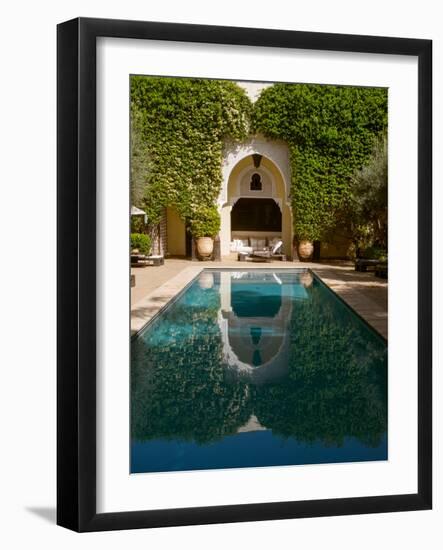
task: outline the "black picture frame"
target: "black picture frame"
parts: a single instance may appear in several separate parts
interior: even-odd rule
[[[80,18],[58,24],[57,97],[58,262],[57,411],[57,524],[79,532],[308,517],[431,509],[432,504],[432,264],[431,201],[432,197],[432,44],[431,40],[334,34],[133,21]],[[306,49],[331,51],[406,55],[418,57],[418,358],[418,490],[415,494],[237,505],[111,513],[96,513],[96,286],[96,61],[96,41],[97,37],[107,37]]]

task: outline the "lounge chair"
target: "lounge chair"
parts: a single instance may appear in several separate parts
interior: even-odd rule
[[[374,270],[379,262],[379,260],[373,259],[371,259],[359,258],[355,260],[355,271],[365,272],[369,269],[367,268],[373,268]]]
[[[140,266],[153,265],[158,266],[164,264],[164,255],[149,255],[131,254],[131,266],[136,266],[134,267]]]
[[[376,266],[375,269],[375,276],[380,278],[387,279],[388,277],[388,265],[387,261],[383,262],[379,262]]]
[[[151,255],[146,257],[146,261],[151,265],[157,266],[164,265],[164,256],[162,255]]]
[[[265,261],[270,261],[273,259],[277,259],[281,261],[286,261],[286,255],[280,253],[284,241],[279,240],[270,250],[255,250],[249,255],[253,260],[255,259]]]

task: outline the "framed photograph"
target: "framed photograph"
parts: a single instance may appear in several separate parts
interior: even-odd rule
[[[432,44],[430,40],[80,18],[58,25],[58,431],[58,524],[77,532],[431,509],[432,503],[432,268],[431,176]]]

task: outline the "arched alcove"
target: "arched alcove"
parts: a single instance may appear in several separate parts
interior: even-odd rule
[[[220,235],[222,256],[229,256],[231,249],[231,242],[235,239],[249,240],[256,239],[268,242],[272,239],[280,238],[283,242],[283,252],[291,259],[293,230],[292,213],[289,201],[289,182],[287,181],[288,167],[284,165],[284,170],[270,158],[253,150],[248,154],[242,155],[238,150],[238,160],[232,166],[229,172],[224,170],[224,181],[220,199],[221,207],[221,228]],[[284,157],[282,163],[286,162]]]
[[[288,328],[292,312],[292,287],[284,289],[282,282],[271,273],[266,283],[267,289],[265,294],[258,292],[254,298],[253,273],[241,273],[236,277],[232,277],[230,272],[222,272],[220,276],[221,284],[221,308],[218,319],[223,346],[224,363],[233,373],[249,377],[250,381],[258,384],[277,379],[287,373],[290,341],[290,332]]]

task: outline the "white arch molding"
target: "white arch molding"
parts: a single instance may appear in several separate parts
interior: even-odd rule
[[[291,176],[289,149],[285,142],[278,140],[269,140],[262,136],[256,136],[240,144],[230,144],[225,146],[222,165],[222,186],[218,201],[220,206],[226,203],[228,199],[228,184],[230,176],[234,168],[244,159],[254,154],[259,154],[268,159],[275,167],[280,174],[284,183],[286,192],[286,201],[289,201]]]
[[[234,184],[235,194],[229,196],[229,190],[227,187],[227,201],[222,206],[229,206],[233,207],[240,198],[273,199],[282,212],[282,199],[277,196],[275,178],[271,171],[261,164],[259,168],[255,168],[255,166],[247,166],[242,169],[238,175]],[[265,175],[271,186],[271,191],[269,194],[265,191],[253,191],[248,194],[241,193],[241,185],[245,177],[248,173],[252,174],[257,173],[262,176]],[[227,186],[229,187],[230,176],[229,175]]]

